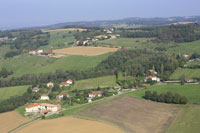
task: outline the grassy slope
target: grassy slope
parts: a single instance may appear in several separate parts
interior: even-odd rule
[[[198,106],[194,107],[185,107],[182,109],[181,110],[178,115],[176,119],[172,124],[168,131],[170,133],[199,133],[200,129],[200,112],[199,114],[200,110],[200,107]]]
[[[8,99],[12,96],[19,96],[23,94],[26,90],[28,87],[29,86],[16,86],[14,87],[10,87],[0,88],[0,101],[7,99]]]
[[[143,90],[136,91],[128,94],[128,95],[137,97],[142,98],[144,95],[146,90],[155,91],[156,91],[160,94],[161,93],[165,93],[169,91],[171,91],[173,94],[178,93],[183,96],[187,96],[188,99],[190,104],[195,103],[200,103],[200,86],[198,85],[163,85],[159,86],[154,86],[154,87]]]
[[[191,78],[200,77],[200,69],[184,69],[180,68],[176,70],[170,77],[170,79],[178,79],[183,75],[185,75],[186,78]]]
[[[3,58],[5,57],[3,56],[7,53],[5,52],[8,52],[10,49],[8,45],[3,45],[5,46],[0,46],[0,59]]]
[[[102,60],[106,59],[111,53],[107,54],[92,57],[84,56],[69,56],[58,59],[54,59],[45,57],[32,56],[28,55],[23,55],[17,56],[13,58],[7,59],[1,62],[0,63],[0,68],[3,67],[5,67],[9,69],[14,71],[14,76],[21,76],[25,74],[36,74],[43,73],[54,72],[57,70],[86,70],[94,67],[99,64]]]
[[[97,88],[98,86],[103,87],[114,86],[116,83],[116,79],[114,75],[113,76],[109,76],[101,77],[90,79],[82,80],[78,81],[74,84],[73,89],[88,89]]]
[[[119,46],[123,46],[128,47],[134,49],[142,49],[146,47],[147,48],[152,46],[154,44],[150,42],[147,42],[147,40],[151,40],[154,38],[147,38],[149,39],[145,38],[119,38],[117,39],[112,39],[101,41],[100,41],[96,44],[101,45],[106,45]],[[137,42],[138,41],[140,42]]]
[[[69,45],[63,43],[71,43],[75,41],[75,39],[72,35],[68,33],[70,31],[59,31],[57,32],[50,32],[50,36],[51,34],[49,41],[49,45],[44,46],[40,47],[41,49],[50,50],[61,48],[69,47]],[[63,34],[64,35],[68,36],[65,38],[63,38]]]

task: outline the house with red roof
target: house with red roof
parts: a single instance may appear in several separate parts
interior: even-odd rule
[[[72,83],[73,85],[73,80],[70,79],[65,82],[71,85]]]
[[[144,82],[147,82],[148,80],[157,81],[155,82],[160,82],[160,78],[159,78],[155,76],[147,76],[149,77],[145,77]]]
[[[71,84],[69,84],[66,82],[62,82],[61,84],[60,82],[60,87],[66,87],[70,85]]]
[[[30,105],[25,108],[26,113],[41,113],[45,114],[49,112],[55,112],[61,110],[61,107],[58,103],[57,105],[55,104],[41,103],[38,103]]]
[[[103,92],[91,92],[93,93],[88,93],[89,98],[100,97],[102,96]]]
[[[53,82],[49,82],[48,84],[47,82],[47,87],[50,88],[54,87],[54,83]]]

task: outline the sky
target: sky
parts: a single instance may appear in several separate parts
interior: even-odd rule
[[[0,0],[0,28],[5,27],[9,28],[10,27],[14,28],[18,27],[41,26],[65,22],[83,21],[100,20],[107,20],[120,19],[130,17],[161,17],[184,16],[196,16],[200,15],[200,10],[199,6],[200,4],[200,0]]]

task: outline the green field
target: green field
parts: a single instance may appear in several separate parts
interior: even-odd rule
[[[160,93],[165,93],[169,91],[170,91],[174,94],[177,93],[181,95],[182,96],[186,96],[188,99],[188,103],[193,104],[193,103],[197,103],[200,104],[200,85],[161,85],[159,86],[155,86],[147,89],[141,90],[136,91],[128,94],[128,95],[137,97],[142,98],[144,95],[146,90],[149,90],[153,92],[153,91],[157,91],[160,95]]]
[[[57,32],[50,32],[50,35],[49,44],[45,46],[40,47],[40,49],[48,50],[52,50],[57,49],[69,47],[70,45],[67,44],[70,43],[74,43],[75,39],[73,35],[71,34],[73,33],[69,34],[69,31],[59,31]],[[65,37],[63,39],[63,36],[67,36]]]
[[[23,94],[23,93],[27,91],[25,90],[29,87],[27,86],[17,86],[13,87],[8,87],[0,88],[0,101],[7,99],[8,99],[12,96],[19,96]]]
[[[11,48],[7,45],[2,45],[4,46],[0,46],[0,59],[3,59],[5,54],[6,54],[6,51],[7,53],[10,49]]]
[[[98,86],[101,87],[108,87],[115,86],[116,82],[116,79],[114,75],[113,76],[109,76],[94,78],[90,79],[82,80],[75,82],[74,87],[73,85],[73,89],[80,89],[78,90],[83,89],[88,89],[97,88]]]
[[[50,58],[46,57],[33,56],[27,55],[22,55],[16,56],[12,58],[6,59],[0,62],[0,69],[1,67],[5,67],[9,70],[13,70],[14,71],[14,75],[13,76],[17,77],[21,76],[25,74],[36,74],[45,73],[54,72],[57,70],[86,70],[92,68],[93,68],[98,65],[101,61],[107,58],[111,53],[107,54],[106,54],[98,56],[69,56],[57,59]]]
[[[97,42],[97,44],[101,46],[102,45],[118,46],[122,46],[127,47],[134,49],[140,49],[152,47],[154,44],[152,42],[148,42],[148,40],[151,40],[155,38],[116,38],[118,39],[113,39],[105,40]]]
[[[199,114],[200,110],[200,107],[199,106],[195,106],[193,107],[186,107],[182,108],[177,117],[175,121],[173,121],[172,125],[170,127],[167,132],[170,133],[199,133],[200,129],[200,112]]]
[[[176,70],[170,77],[170,79],[181,79],[179,78],[183,75],[185,75],[186,78],[191,78],[200,77],[200,69],[186,69],[180,68]]]

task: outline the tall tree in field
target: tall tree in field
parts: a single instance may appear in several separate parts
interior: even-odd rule
[[[165,73],[164,72],[164,65],[162,63],[161,68],[161,74]]]

